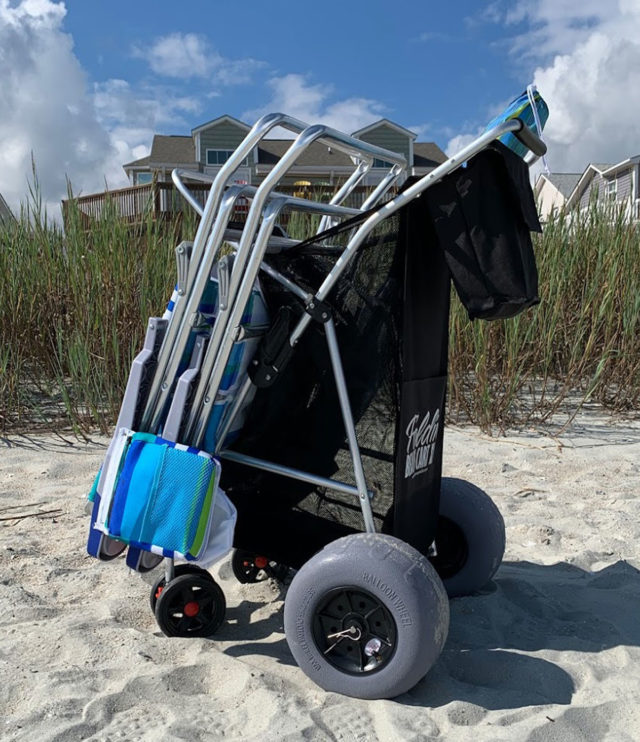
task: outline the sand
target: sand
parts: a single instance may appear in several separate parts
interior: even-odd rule
[[[586,410],[563,433],[550,426],[491,439],[472,428],[447,428],[445,448],[445,474],[466,478],[490,492],[505,517],[508,543],[504,563],[482,594],[451,600],[451,631],[440,661],[412,691],[391,701],[360,701],[321,691],[294,665],[283,634],[283,588],[274,582],[240,586],[226,561],[212,569],[227,597],[227,620],[214,639],[169,639],[160,633],[149,607],[149,586],[158,572],[142,577],[128,572],[122,559],[102,564],[84,554],[87,523],[83,499],[102,460],[106,438],[83,443],[50,435],[14,436],[0,441],[0,662],[0,740],[223,740],[455,740],[599,740],[640,740],[640,422],[613,422],[596,410]]]

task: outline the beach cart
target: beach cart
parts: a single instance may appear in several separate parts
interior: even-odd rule
[[[495,505],[481,489],[463,480],[441,477],[451,278],[473,318],[505,318],[538,301],[529,230],[539,228],[528,180],[528,164],[546,151],[542,140],[524,120],[528,99],[510,113],[458,153],[420,179],[406,179],[405,157],[320,125],[309,125],[281,113],[262,117],[215,176],[177,170],[172,175],[176,187],[201,217],[195,239],[177,246],[177,283],[165,315],[149,319],[144,347],[133,363],[115,433],[93,488],[88,553],[107,561],[125,552],[128,566],[143,573],[165,563],[151,593],[151,605],[160,628],[167,636],[211,636],[224,620],[225,596],[207,568],[232,551],[233,572],[242,582],[293,574],[285,599],[284,629],[293,657],[306,674],[325,689],[363,698],[389,698],[411,689],[436,662],[448,634],[449,597],[476,592],[492,578],[504,553],[504,523]],[[332,148],[351,157],[354,170],[329,199],[315,198],[312,185],[296,196],[283,193],[277,187],[312,145]],[[235,172],[276,126],[293,132],[290,147],[259,185],[234,182]],[[353,202],[354,189],[375,166],[381,176],[362,204]],[[185,185],[189,179],[211,182],[207,201],[202,208]],[[302,240],[288,236],[295,217],[312,225]],[[545,108],[537,93],[528,107]]]

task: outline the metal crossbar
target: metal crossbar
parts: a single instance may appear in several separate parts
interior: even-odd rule
[[[359,211],[371,210],[403,173],[407,164],[402,156],[348,136],[325,126],[310,126],[282,114],[271,114],[260,119],[215,177],[175,170],[172,176],[175,185],[201,217],[186,272],[171,319],[164,333],[142,418],[142,429],[153,433],[162,427],[164,414],[176,384],[178,372],[190,335],[199,323],[198,307],[224,243],[232,235],[237,247],[224,297],[206,345],[188,370],[196,388],[185,397],[184,424],[180,435],[183,442],[197,447],[201,446],[231,352],[240,335],[242,318],[260,270],[264,270],[309,306],[312,301],[323,302],[329,295],[352,258],[375,227],[504,134],[512,132],[527,145],[535,157],[544,152],[544,144],[517,119],[505,121],[479,137],[461,151],[375,211],[359,227],[354,227],[346,245],[316,293],[312,295],[269,266],[264,259],[269,245],[294,250],[296,242],[272,235],[275,226],[284,209],[321,215],[319,231],[360,212],[340,204],[369,170],[374,158],[389,163],[389,170]],[[366,531],[375,531],[368,489],[364,473],[333,321],[323,323],[356,482],[355,486],[246,456],[224,449],[224,439],[253,384],[248,378],[242,382],[239,392],[222,420],[217,439],[218,455],[244,464],[359,496]],[[281,194],[276,190],[285,175],[314,142],[323,142],[354,158],[354,171],[328,204]],[[260,186],[231,185],[233,174],[253,149],[277,125],[298,133],[291,145]],[[183,182],[186,177],[212,183],[205,206],[201,207],[190,195]],[[239,199],[250,199],[251,203],[244,227],[240,233],[230,227],[231,215]],[[295,346],[311,321],[311,314],[305,313],[290,334],[289,344]]]

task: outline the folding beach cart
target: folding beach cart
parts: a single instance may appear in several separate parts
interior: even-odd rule
[[[485,492],[462,480],[441,477],[450,285],[452,278],[473,317],[507,317],[538,301],[529,230],[539,228],[527,176],[527,164],[546,151],[542,140],[517,116],[500,122],[422,179],[404,182],[405,158],[321,125],[311,126],[280,113],[262,117],[215,177],[175,170],[174,184],[201,217],[194,241],[177,246],[178,284],[164,317],[150,318],[143,351],[135,358],[114,436],[90,498],[93,502],[88,551],[103,561],[127,551],[127,565],[144,573],[165,560],[165,570],[152,589],[151,605],[161,630],[169,636],[209,636],[223,623],[225,596],[206,568],[232,550],[233,571],[243,583],[295,570],[285,601],[285,632],[292,654],[304,672],[323,688],[362,698],[391,698],[413,687],[437,660],[449,631],[448,597],[475,592],[489,581],[500,564],[504,549],[504,522]],[[314,142],[348,154],[355,169],[329,202],[285,195],[276,188]],[[288,150],[258,187],[233,183],[234,174],[262,139],[278,125],[296,134]],[[385,163],[385,175],[361,206],[347,205],[355,187],[373,167]],[[297,212],[313,218],[317,231],[302,241],[291,239],[280,225]],[[204,209],[194,200],[184,182],[187,178],[212,182]],[[528,151],[527,162],[500,140],[506,136]],[[233,221],[237,204],[250,204],[244,224]]]

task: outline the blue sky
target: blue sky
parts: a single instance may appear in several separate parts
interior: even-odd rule
[[[126,184],[122,164],[147,154],[154,133],[188,134],[193,127],[226,113],[251,123],[263,112],[281,110],[313,123],[324,122],[350,132],[384,116],[451,151],[462,144],[532,80],[536,83],[552,109],[546,133],[552,170],[563,172],[581,172],[589,162],[614,162],[640,152],[637,122],[640,118],[640,85],[640,0],[508,0],[440,2],[398,0],[309,3],[195,0],[168,3],[164,0],[0,0],[0,191],[13,207],[24,197],[33,153],[46,201],[54,206],[65,193],[67,175],[76,190],[86,193]]]
[[[268,81],[291,75],[301,75],[308,87],[327,88],[327,102],[355,99],[370,100],[372,109],[445,144],[452,133],[485,120],[492,107],[520,92],[531,76],[531,66],[511,57],[508,45],[516,29],[494,22],[483,3],[462,0],[453,3],[406,1],[335,2],[294,4],[278,0],[266,4],[249,0],[241,4],[193,0],[177,4],[158,0],[94,2],[90,0],[68,0],[64,27],[74,37],[75,53],[95,83],[114,78],[125,80],[135,87],[166,86],[168,95],[187,94],[197,99],[201,110],[194,114],[193,126],[225,112],[240,118],[269,104],[274,92]],[[199,53],[220,55],[227,63],[239,66],[222,82],[214,70],[200,77],[196,64],[189,79],[177,64],[175,77],[171,77],[169,58],[165,67],[152,69],[148,60],[157,39],[173,36],[176,44],[196,34]],[[164,133],[177,133],[168,121],[162,125]]]

